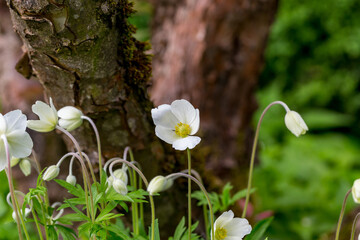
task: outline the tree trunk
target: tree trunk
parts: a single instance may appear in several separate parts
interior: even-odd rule
[[[277,9],[277,0],[229,0],[225,1],[209,0],[154,0],[155,12],[152,40],[154,54],[153,63],[153,85],[151,91],[151,95],[156,105],[170,102],[175,99],[184,98],[189,100],[200,109],[201,117],[201,129],[203,137],[202,146],[210,153],[207,157],[207,166],[215,171],[217,176],[226,181],[239,182],[235,176],[240,176],[244,179],[244,174],[239,174],[239,168],[247,169],[251,149],[253,134],[251,123],[252,116],[257,106],[255,98],[255,90],[259,74],[263,64],[263,55],[269,30]],[[242,185],[247,184],[243,180]]]

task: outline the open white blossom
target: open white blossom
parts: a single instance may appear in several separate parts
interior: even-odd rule
[[[252,229],[247,219],[243,218],[234,218],[234,214],[231,210],[226,212],[225,212],[215,221],[214,226],[215,235],[215,239],[211,239],[214,240],[240,240],[246,235],[250,233]]]
[[[14,110],[4,115],[0,114],[0,137],[1,135],[0,142],[0,172],[4,169],[7,163],[4,139],[3,138],[5,137],[8,143],[9,152],[11,157],[12,156],[16,158],[22,158],[26,157],[30,155],[32,150],[33,144],[32,140],[29,135],[26,131],[26,122],[27,120],[25,115],[19,110]]]
[[[307,130],[308,132],[308,128],[305,122],[302,118],[297,112],[293,111],[288,111],[285,116],[285,124],[288,129],[297,137],[306,133]]]
[[[154,108],[151,112],[154,123],[156,125],[155,132],[158,137],[164,141],[172,145],[173,148],[177,150],[186,150],[187,148],[191,149],[195,147],[201,140],[201,138],[193,135],[196,134],[199,128],[200,121],[200,117],[199,110],[194,108],[187,100],[181,99],[183,100],[176,100],[171,103],[171,105],[165,104],[158,106],[158,108]]]
[[[55,129],[58,122],[58,118],[57,111],[54,106],[51,97],[50,99],[50,106],[45,103],[41,101],[36,101],[32,106],[32,111],[39,116],[39,120],[28,120],[27,124],[30,129],[40,132],[49,132]]]
[[[359,204],[360,202],[360,179],[358,179],[354,181],[352,188],[352,195],[354,202]]]
[[[62,108],[58,111],[58,116],[60,117],[59,122],[60,127],[61,127],[69,131],[71,131],[79,127],[83,123],[83,119],[81,118],[83,115],[83,113],[78,109],[74,107],[71,106],[67,106]]]

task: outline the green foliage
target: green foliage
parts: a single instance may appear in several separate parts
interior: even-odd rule
[[[247,237],[246,235],[246,240],[261,240],[265,233],[267,229],[270,225],[273,220],[273,217],[269,217],[271,218],[267,218],[260,221],[254,226],[251,232]]]
[[[234,203],[240,199],[245,197],[246,195],[246,189],[236,192],[232,197],[231,193],[231,189],[234,187],[229,183],[225,183],[227,184],[223,187],[221,195],[220,193],[214,192],[209,193],[210,202],[211,202],[213,209],[214,214],[218,212],[223,212],[229,209]],[[208,206],[208,203],[204,194],[202,191],[198,190],[199,191],[195,191],[191,194],[192,198],[199,200],[198,201],[197,205],[200,206],[204,205]],[[251,189],[251,193],[255,192],[255,189]]]
[[[185,217],[183,217],[176,228],[175,232],[173,237],[169,237],[169,240],[184,240],[188,239],[188,234],[189,234],[188,230],[185,225]],[[198,224],[198,221],[191,226],[191,240],[194,240],[203,239],[195,233],[192,232],[197,228]]]

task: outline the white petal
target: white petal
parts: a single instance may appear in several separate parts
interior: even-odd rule
[[[161,126],[156,126],[155,128],[155,132],[156,136],[160,138],[162,140],[170,144],[173,144],[173,142],[181,138],[175,133],[176,132],[170,129],[166,128],[165,128]]]
[[[186,100],[182,99],[183,100],[175,100],[171,105],[171,111],[180,122],[187,124],[189,124],[193,122],[196,116],[196,112],[194,107]]]
[[[77,128],[82,125],[83,120],[80,118],[78,119],[59,119],[59,126],[67,130],[67,131],[71,131]]]
[[[226,212],[225,212],[217,218],[217,219],[214,224],[216,227],[217,228],[224,228],[224,226],[230,222],[234,217],[234,213],[230,210]]]
[[[4,141],[1,138],[0,140],[0,171],[4,170],[7,164],[6,152],[5,151]]]
[[[244,218],[235,218],[229,222],[225,227],[227,231],[228,236],[238,237],[242,238],[246,235],[250,233],[252,229],[248,221]]]
[[[159,107],[151,110],[152,117],[155,125],[158,126],[160,126],[171,129],[175,129],[175,126],[180,122],[174,115],[171,111],[171,106],[167,104],[165,104],[158,106]]]
[[[32,111],[39,116],[39,119],[44,122],[50,123],[55,125],[57,122],[57,116],[54,115],[54,109],[45,103],[41,101],[35,101],[37,102],[33,105],[32,106]]]
[[[30,137],[28,133],[20,131],[13,131],[12,133],[7,136],[7,138],[9,145],[10,151],[12,156],[19,158],[23,158],[28,156],[31,154],[33,145],[32,139]]]
[[[200,123],[200,114],[198,109],[196,109],[196,115],[192,123],[190,125],[189,123],[191,130],[190,135],[194,135],[198,131]]]
[[[55,129],[56,126],[50,123],[39,120],[28,120],[27,123],[27,127],[33,130],[40,132],[49,132]]]
[[[50,98],[50,105],[52,112],[54,121],[57,123],[58,119],[58,116],[57,111],[54,105],[51,96]]]
[[[194,136],[189,136],[187,137],[178,139],[172,143],[172,146],[174,149],[182,151],[188,149],[186,148],[193,149],[199,142],[200,144],[201,139],[200,137]]]
[[[25,115],[19,110],[15,110],[10,112],[4,115],[7,125],[7,132],[9,133],[13,131],[18,130],[25,131],[27,125],[26,122],[27,119]]]
[[[72,119],[81,118],[81,116],[83,116],[82,112],[78,109],[74,107],[70,106],[66,106],[66,107],[61,108],[57,113],[60,118],[67,119]]]
[[[0,113],[0,134],[5,134],[7,129],[7,124],[5,119],[3,115]]]

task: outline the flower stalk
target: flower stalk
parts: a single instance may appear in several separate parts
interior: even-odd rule
[[[339,240],[340,231],[342,222],[344,215],[346,204],[348,197],[350,194],[352,190],[352,189],[353,188],[349,189],[345,196],[342,206],[339,218],[337,225],[335,240]]]
[[[188,235],[188,239],[191,240],[191,228],[192,222],[191,224],[192,219],[191,202],[191,180],[192,179],[188,178],[188,230],[189,228]],[[191,155],[190,150],[191,149],[187,148],[188,166],[188,175],[192,176],[191,175]]]

